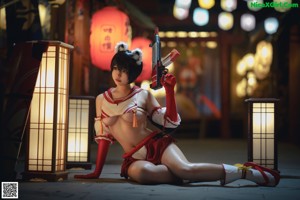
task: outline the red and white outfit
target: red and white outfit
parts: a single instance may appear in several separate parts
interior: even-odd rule
[[[139,106],[136,99],[142,98],[138,95],[144,90],[136,86],[131,89],[131,92],[126,97],[119,100],[115,100],[112,98],[111,89],[107,90],[103,95],[104,97],[102,103],[101,112],[101,116],[98,118],[96,118],[95,127],[97,133],[102,132],[102,134],[98,134],[95,139],[97,140],[102,139],[110,141],[112,143],[114,139],[111,133],[110,134],[109,124],[113,122],[116,118],[121,116],[127,118],[133,118],[137,111],[138,112],[142,113],[150,118],[153,122],[166,128],[176,128],[180,123],[180,118],[177,113],[177,120],[173,121],[165,116],[166,112],[166,107],[160,107],[156,108],[150,112],[147,112],[145,108]],[[127,172],[128,168],[134,161],[139,160],[145,160],[153,163],[154,164],[160,164],[161,157],[164,151],[174,140],[170,135],[166,135],[162,136],[160,132],[155,131],[138,144],[135,148],[128,152],[123,155],[124,161],[122,165],[121,176],[127,178],[128,176]],[[102,127],[103,130],[100,131],[98,127]]]

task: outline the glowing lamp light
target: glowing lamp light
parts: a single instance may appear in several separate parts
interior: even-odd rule
[[[263,8],[262,7],[262,6],[264,2],[263,0],[247,0],[247,6],[249,10],[254,11],[258,11]]]
[[[280,6],[274,6],[274,9],[279,12],[286,12],[291,9],[292,0],[273,0],[273,3],[276,5],[282,5]]]
[[[215,0],[198,0],[198,3],[200,7],[204,9],[208,9],[212,8],[215,4]]]
[[[55,7],[57,7],[65,3],[65,0],[48,0],[48,3]]]
[[[200,8],[195,8],[193,14],[193,21],[195,24],[199,26],[203,26],[207,24],[209,20],[209,12],[207,10]]]
[[[169,31],[165,32],[165,37],[169,38],[173,38],[176,37],[176,32],[174,31]]]
[[[144,82],[143,80],[140,87],[145,90],[149,90],[149,92],[151,88],[150,87],[150,81],[146,80]]]
[[[273,48],[271,43],[264,41],[260,41],[257,45],[256,49],[255,60],[254,72],[256,76],[258,79],[262,79],[266,78],[270,71],[271,66],[273,57]]]
[[[176,0],[175,3],[176,7],[181,8],[189,9],[191,5],[191,1],[193,0]]]
[[[241,17],[241,28],[246,31],[252,31],[255,27],[256,23],[254,15],[246,13],[245,15],[244,13]]]
[[[270,65],[264,65],[260,63],[257,63],[254,68],[254,72],[257,78],[261,80],[265,78],[266,78],[270,71]]]
[[[123,41],[130,45],[131,41],[131,30],[128,16],[124,13],[117,9],[116,7],[108,6],[96,12],[92,17],[91,25],[90,46],[90,50],[91,60],[92,64],[101,69],[109,71],[110,69],[110,63],[112,58],[115,53],[115,46],[118,42]]]
[[[47,1],[51,4],[56,4],[61,5],[66,1],[64,0],[49,0]]]
[[[237,84],[236,89],[236,93],[238,97],[242,97],[246,96],[246,92],[247,82],[246,78],[244,78]]]
[[[273,57],[273,49],[272,44],[266,41],[261,41],[257,44],[256,49],[256,56],[257,62],[262,64],[265,65],[271,65]]]
[[[207,41],[206,43],[206,47],[211,49],[215,49],[218,45],[217,42],[213,41]]]
[[[92,125],[93,120],[94,102],[95,97],[87,96],[70,96],[69,101],[69,121],[68,126],[67,159],[67,168],[71,168],[78,167],[86,169],[91,169],[92,164],[90,162],[90,142],[93,129],[93,123]]]
[[[156,90],[152,90],[150,87],[150,81],[146,80],[141,83],[141,88],[142,88],[149,91],[151,94],[157,98],[161,98],[165,96],[165,90],[162,88]]]
[[[277,107],[278,99],[270,98],[251,98],[245,100],[248,104],[248,161],[254,162],[266,167],[278,170],[278,165],[277,142],[277,127],[276,129]]]
[[[257,86],[257,82],[255,74],[252,72],[248,72],[245,79],[245,93],[247,96],[251,96],[256,88]]]
[[[246,63],[244,59],[240,59],[242,60],[239,60],[237,64],[236,69],[237,74],[243,76],[245,75],[247,70],[247,66]]]
[[[264,28],[266,32],[266,33],[271,34],[272,34],[276,33],[279,26],[279,23],[277,19],[278,18],[270,17],[266,19],[265,18],[264,24]]]
[[[4,8],[0,8],[0,29],[6,30],[6,9]]]
[[[247,53],[243,58],[243,59],[245,62],[246,66],[246,70],[248,70],[248,71],[253,69],[255,64],[254,54],[250,53]]]
[[[48,50],[43,55],[31,103],[29,122],[29,129],[27,149],[27,157],[25,163],[25,170],[23,174],[23,179],[28,180],[36,178],[40,178],[52,181],[56,181],[62,179],[67,179],[66,164],[66,146],[68,115],[69,73],[70,51],[73,47],[64,43],[56,41],[50,41],[48,45]]]
[[[178,31],[177,33],[177,37],[180,38],[184,38],[188,37],[188,32],[184,31]]]
[[[45,24],[46,17],[47,13],[46,9],[47,9],[45,5],[41,4],[38,5],[40,20],[42,28]]]
[[[248,86],[249,87],[254,89],[256,87],[257,83],[255,75],[253,72],[250,72],[247,74]]]
[[[143,69],[141,73],[137,79],[136,78],[136,82],[141,82],[145,80],[147,80],[151,78],[152,64],[152,48],[149,47],[149,46],[152,42],[152,41],[146,38],[142,37],[137,37],[132,40],[131,49],[133,49],[138,48],[142,50],[143,54]]]
[[[235,0],[221,0],[221,7],[224,11],[231,12],[237,8],[237,1]]]
[[[218,16],[218,24],[221,29],[226,30],[230,30],[233,26],[234,19],[232,14],[227,12],[221,12]]]
[[[182,20],[186,19],[189,15],[189,9],[177,7],[178,6],[174,5],[173,10],[173,15],[176,19],[181,20]]]

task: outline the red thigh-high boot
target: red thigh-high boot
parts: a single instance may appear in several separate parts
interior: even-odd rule
[[[75,175],[74,178],[91,179],[97,178],[100,176],[106,157],[108,152],[109,146],[111,143],[111,141],[105,139],[101,139],[99,140],[98,141],[98,149],[97,153],[96,166],[94,172],[89,174],[83,175]]]
[[[177,122],[178,118],[177,110],[176,106],[174,89],[176,82],[176,80],[174,76],[170,74],[167,74],[163,76],[161,82],[165,89],[166,93],[166,111],[165,118],[169,118],[172,122]]]

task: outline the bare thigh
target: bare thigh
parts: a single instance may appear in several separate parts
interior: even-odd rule
[[[162,156],[161,162],[164,165],[174,174],[178,177],[184,180],[199,181],[211,181],[220,180],[220,179],[223,175],[223,169],[222,165],[209,163],[193,163],[189,162],[183,153],[176,144],[172,143],[167,147]]]
[[[130,178],[131,179],[139,183],[144,184],[150,184],[169,183],[177,183],[182,181],[177,177],[164,165],[154,165],[153,163],[146,161],[142,160],[138,160],[138,161],[133,162],[128,169],[128,174]]]
[[[193,163],[189,162],[183,153],[176,144],[172,143],[167,147],[162,156],[161,165],[155,165],[150,162],[142,160],[137,161],[131,164],[128,170],[128,174],[131,179],[142,184],[147,184],[170,183],[178,183],[183,180],[198,181],[213,181],[220,180],[223,176],[223,169],[222,165],[209,163]]]
[[[164,164],[158,165],[154,165],[153,163],[143,160],[139,160],[134,162],[133,162],[128,169],[128,174],[130,178],[131,179],[137,182],[144,184],[167,183],[177,183],[182,182],[182,179],[175,175],[174,174],[171,169]],[[172,167],[171,163],[173,163],[175,167],[176,166],[183,166],[183,165],[188,163],[188,162],[184,155],[178,147],[173,143],[166,148],[166,149],[162,156],[162,163],[166,163]],[[170,155],[172,159],[168,159],[169,155]],[[176,159],[172,158],[173,157],[177,158]]]

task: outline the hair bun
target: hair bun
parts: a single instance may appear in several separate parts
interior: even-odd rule
[[[115,53],[116,53],[120,51],[124,51],[128,50],[128,45],[124,42],[118,42],[115,47]]]
[[[137,48],[133,50],[132,49],[133,59],[137,61],[135,62],[139,65],[141,65],[142,61],[142,53],[141,49]]]

